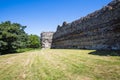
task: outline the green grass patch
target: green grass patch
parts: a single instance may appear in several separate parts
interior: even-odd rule
[[[29,51],[34,50],[39,50],[41,48],[25,48],[23,49],[18,49],[17,48],[16,53],[20,53]]]
[[[107,52],[106,51],[97,51],[97,53],[101,53],[99,54],[90,54],[96,52],[95,50],[79,50],[61,49],[39,49],[35,50],[31,50],[27,52],[23,52],[22,54],[12,54],[4,55],[0,56],[0,80],[119,80],[120,78],[120,56],[114,55],[113,54],[113,53],[117,54],[118,54],[118,50],[117,53],[115,51],[113,52],[108,51],[107,54],[112,53],[112,55],[104,55],[102,54]],[[26,49],[25,51],[27,51]]]

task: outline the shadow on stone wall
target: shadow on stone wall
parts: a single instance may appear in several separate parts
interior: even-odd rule
[[[106,56],[120,56],[120,49],[119,51],[115,51],[111,50],[112,51],[102,50],[96,50],[96,51],[88,53],[89,54],[93,55]]]

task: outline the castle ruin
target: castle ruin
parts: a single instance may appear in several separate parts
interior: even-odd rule
[[[57,29],[57,30],[53,35],[51,48],[67,48],[84,49],[93,49],[100,50],[98,49],[107,50],[120,50],[120,0],[114,0],[111,2],[106,6],[101,9],[94,12],[84,17],[72,22],[73,23],[68,23],[64,22],[62,26],[58,26]]]
[[[41,44],[42,48],[51,48],[52,39],[54,32],[42,32],[41,35],[41,40],[42,46]]]

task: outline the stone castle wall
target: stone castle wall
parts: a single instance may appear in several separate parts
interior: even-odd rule
[[[87,16],[72,22],[73,23],[68,23],[64,22],[62,26],[58,26],[57,31],[54,33],[53,38],[52,44],[52,48],[70,48],[87,49],[95,49],[116,50],[120,50],[120,0],[114,0],[111,2],[106,6],[101,9],[96,11],[92,13],[87,15]]]
[[[41,35],[41,40],[42,46],[41,44],[42,48],[51,48],[52,39],[54,32],[42,32]]]

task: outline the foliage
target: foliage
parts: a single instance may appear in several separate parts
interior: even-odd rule
[[[40,40],[39,36],[36,35],[32,35],[32,34],[28,36],[28,47],[31,48],[39,48],[40,46]]]
[[[9,21],[5,21],[7,22],[2,22],[0,25],[0,49],[1,53],[4,52],[4,53],[9,52],[13,52],[17,49],[21,47],[25,47],[25,45],[24,45],[27,38],[27,35],[24,30],[26,27],[27,26],[23,26],[17,23],[12,23]]]
[[[11,21],[8,21],[0,23],[0,54],[1,54],[5,53],[3,54],[14,52],[18,49],[29,48],[38,48],[40,44],[40,42],[39,37],[35,35],[30,35],[30,36],[23,30],[27,27],[25,26],[20,25],[22,24],[14,23],[9,22]]]

